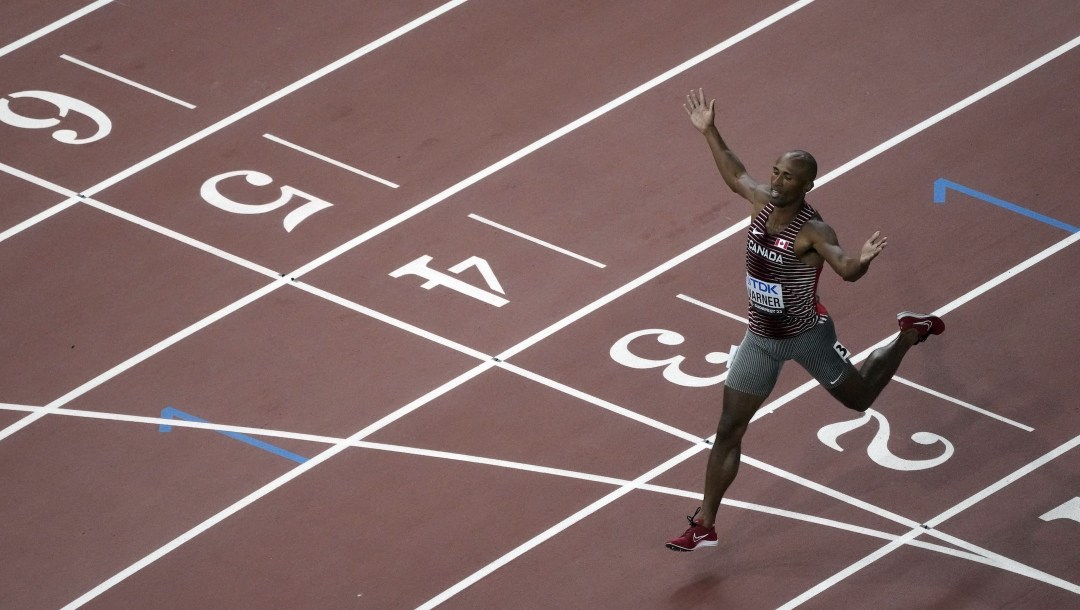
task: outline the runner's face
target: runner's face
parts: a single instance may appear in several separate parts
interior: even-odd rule
[[[774,206],[781,207],[800,202],[808,191],[812,188],[813,184],[809,177],[806,165],[802,160],[785,152],[777,161],[772,170],[772,175],[770,183],[770,201]]]

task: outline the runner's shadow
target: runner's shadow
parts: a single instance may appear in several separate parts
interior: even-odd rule
[[[683,608],[706,607],[715,607],[718,597],[719,589],[724,579],[721,575],[714,573],[700,573],[692,580],[684,584],[672,592],[670,597],[671,607]]]

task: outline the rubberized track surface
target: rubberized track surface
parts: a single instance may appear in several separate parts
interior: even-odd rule
[[[866,3],[831,1],[526,2],[488,1],[124,2],[7,2],[0,11],[0,283],[0,608],[1055,608],[1080,607],[1080,424],[1073,340],[1080,335],[1075,161],[1080,152],[1080,4],[1071,1]],[[846,411],[792,364],[746,437],[743,469],[719,511],[720,548],[678,555],[663,548],[699,501],[708,439],[718,420],[726,357],[744,333],[743,255],[747,205],[726,190],[680,104],[698,86],[717,99],[718,127],[752,173],[762,179],[778,153],[794,147],[813,151],[822,168],[810,198],[849,249],[880,228],[890,244],[865,278],[848,285],[826,270],[820,290],[855,361],[892,336],[900,309],[942,314],[949,332],[913,349],[868,416]]]

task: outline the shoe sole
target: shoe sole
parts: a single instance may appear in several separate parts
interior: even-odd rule
[[[707,547],[714,547],[718,546],[718,541],[701,541],[693,548],[687,548],[681,547],[672,543],[666,543],[665,546],[670,550],[682,552],[693,552],[696,548]]]

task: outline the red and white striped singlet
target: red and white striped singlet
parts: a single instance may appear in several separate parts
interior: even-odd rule
[[[795,237],[806,222],[820,215],[805,201],[801,210],[783,232],[778,235],[768,235],[765,224],[775,207],[770,203],[754,218],[749,228],[746,259],[750,330],[758,335],[771,338],[785,338],[794,336],[811,328],[818,322],[819,316],[827,313],[819,303],[816,291],[821,269],[806,265],[794,254]]]

